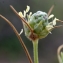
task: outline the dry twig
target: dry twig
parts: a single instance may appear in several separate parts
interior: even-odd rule
[[[10,21],[0,14],[0,17],[6,21],[12,28],[19,40],[27,56],[30,63],[34,63],[33,62],[29,53],[28,50],[25,45],[21,37],[18,32],[14,26]]]
[[[50,8],[48,12],[48,17],[50,15],[54,7],[54,6],[53,4],[51,8]]]

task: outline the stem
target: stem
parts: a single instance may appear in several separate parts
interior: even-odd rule
[[[33,63],[33,62],[29,53],[27,48],[22,39],[18,32],[14,26],[10,21],[0,14],[0,17],[6,21],[12,28],[19,40],[25,52],[27,57],[28,57],[29,63]]]
[[[38,59],[38,40],[34,40],[36,41],[33,41],[33,47],[34,59],[34,63],[38,63],[39,62]]]
[[[58,57],[59,63],[62,63],[61,55],[60,55],[62,47],[63,49],[63,44],[59,46],[57,51],[57,55]]]

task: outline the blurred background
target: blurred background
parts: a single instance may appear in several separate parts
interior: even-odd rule
[[[7,18],[11,21],[18,31],[19,33],[23,27],[21,20],[18,18],[18,15],[17,17],[11,9],[10,6],[11,4],[18,12],[21,11],[25,10],[27,5],[28,5],[32,8],[29,10],[33,12],[31,13],[33,13],[39,10],[46,12],[48,12],[51,6],[54,5],[54,10],[53,8],[52,14],[54,14],[56,18],[57,17],[59,19],[63,20],[63,0],[0,0],[0,14],[1,14]],[[0,19],[0,63],[29,63],[24,51],[19,41],[11,27],[1,18]],[[39,63],[59,63],[57,57],[57,49],[62,43],[63,45],[63,27],[59,27],[61,28],[57,28],[52,31],[52,34],[50,34],[45,38],[40,40],[39,43]],[[30,53],[32,58],[33,58],[33,49],[32,42],[30,41],[25,37],[24,32],[21,36],[28,49]],[[57,24],[60,25],[58,24],[62,24],[58,22]]]

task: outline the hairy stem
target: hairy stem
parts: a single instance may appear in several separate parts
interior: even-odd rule
[[[33,41],[33,47],[34,59],[34,63],[39,63],[38,56],[38,40],[34,40],[36,41]]]
[[[30,63],[34,63],[33,62],[29,53],[28,50],[25,45],[21,37],[18,32],[14,26],[9,20],[4,17],[5,16],[0,15],[0,17],[4,19],[12,28],[19,40],[27,56]]]

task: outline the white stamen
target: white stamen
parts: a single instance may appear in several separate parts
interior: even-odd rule
[[[26,12],[26,13],[29,12],[30,8],[31,7],[27,5]]]
[[[26,17],[26,11],[24,9],[24,17]]]
[[[22,28],[19,34],[20,36],[23,32],[23,29]]]
[[[48,32],[51,34],[52,34],[50,31]]]
[[[54,15],[52,14],[47,18],[50,19],[54,17]]]
[[[20,17],[24,17],[22,13],[23,12],[20,12],[18,13]]]
[[[29,15],[27,13],[27,17],[30,18],[32,14],[32,12],[30,12]]]
[[[55,26],[56,25],[56,21],[60,19],[55,18],[53,21],[53,25]]]
[[[32,13],[31,11],[29,15],[30,15],[31,17]]]

